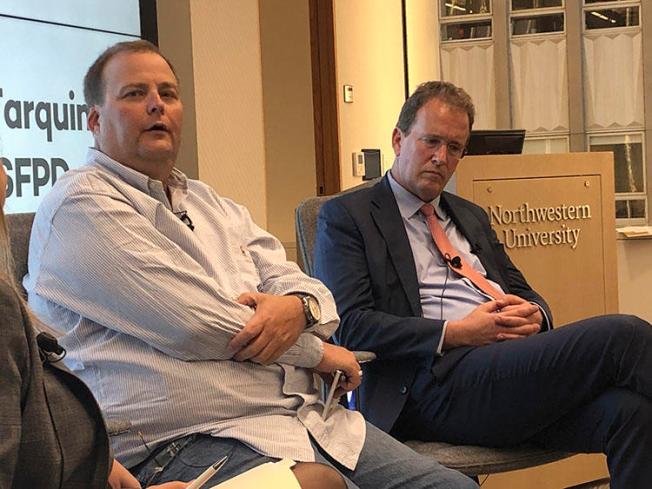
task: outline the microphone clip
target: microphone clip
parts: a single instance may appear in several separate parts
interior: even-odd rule
[[[455,256],[451,257],[447,252],[444,257],[445,262],[449,264],[452,268],[458,269],[462,269],[462,264],[460,256]]]
[[[178,216],[183,223],[186,224],[191,231],[194,231],[195,227],[193,223],[186,210],[182,210],[184,211],[174,212],[174,214]]]

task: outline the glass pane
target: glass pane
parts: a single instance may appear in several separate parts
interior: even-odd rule
[[[442,17],[446,17],[462,15],[485,14],[491,14],[491,5],[490,0],[440,0],[441,9],[440,10]]]
[[[630,218],[646,218],[645,205],[645,199],[641,199],[637,200],[629,200],[630,208]]]
[[[625,219],[629,217],[628,201],[622,201],[618,200],[620,201],[616,201],[615,205],[616,209],[616,219]]]
[[[553,138],[537,139],[525,139],[522,154],[540,154],[563,153],[568,152],[568,137],[551,137]]]
[[[585,12],[585,21],[586,29],[596,29],[621,27],[638,26],[640,22],[639,15],[639,7],[629,7],[625,8],[605,9]]]
[[[616,219],[646,219],[646,198],[639,198],[641,199],[621,200],[616,200]]]
[[[527,17],[512,18],[512,35],[516,36],[521,35],[554,32],[559,32],[564,30],[564,13],[559,13],[557,14],[544,15]]]
[[[613,152],[614,156],[615,184],[615,193],[645,192],[644,181],[642,150],[642,144],[639,142],[631,142],[629,143],[603,144],[591,144],[590,151],[608,151]]]
[[[585,5],[593,4],[598,3],[614,2],[623,1],[630,1],[628,0],[585,0]]]
[[[487,21],[468,22],[464,23],[444,24],[441,27],[442,41],[448,41],[468,39],[472,39],[491,38],[492,30],[491,20],[485,20]]]
[[[513,11],[537,8],[558,7],[563,5],[562,0],[512,0],[512,7],[511,7]]]

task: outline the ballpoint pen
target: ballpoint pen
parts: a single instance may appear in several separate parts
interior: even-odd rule
[[[229,456],[225,456],[209,467],[188,486],[187,489],[198,489],[203,486],[206,482],[218,472],[226,462]]]
[[[331,384],[322,414],[322,419],[324,420],[326,419],[331,408],[333,403],[334,397],[335,392],[339,384],[340,379],[343,373],[341,370],[335,370],[333,380]]]

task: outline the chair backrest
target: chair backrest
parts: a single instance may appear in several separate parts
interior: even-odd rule
[[[313,276],[313,252],[316,235],[317,219],[322,205],[335,196],[320,196],[306,199],[300,203],[295,212],[295,225],[297,248],[297,254],[298,264],[307,275]]]
[[[298,263],[302,270],[309,276],[313,276],[313,253],[316,236],[318,216],[322,205],[329,200],[337,196],[363,188],[375,185],[382,177],[367,181],[362,184],[333,195],[327,196],[312,197],[302,201],[297,208],[295,214],[295,225]]]
[[[17,214],[8,214],[6,217],[8,230],[12,252],[15,264],[15,280],[21,290],[25,294],[22,284],[22,278],[27,274],[28,263],[29,241],[35,213],[19,213]]]

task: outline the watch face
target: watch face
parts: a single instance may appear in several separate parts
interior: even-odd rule
[[[314,298],[310,297],[308,297],[308,305],[311,314],[316,321],[319,321],[320,317],[320,308],[318,303]]]

